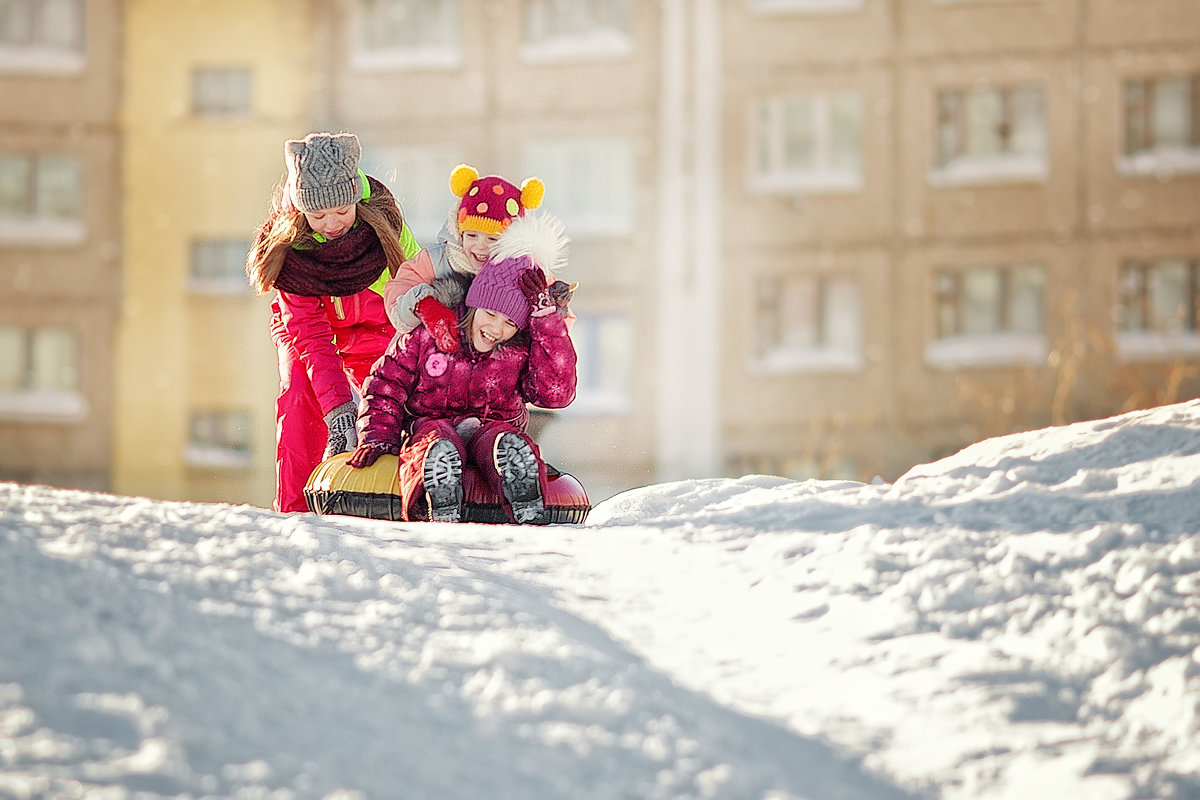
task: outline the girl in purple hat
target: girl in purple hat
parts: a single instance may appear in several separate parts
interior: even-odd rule
[[[567,241],[558,222],[546,216],[526,215],[511,224],[473,282],[457,315],[458,349],[444,353],[424,324],[395,339],[365,381],[358,419],[359,445],[347,463],[353,467],[367,467],[385,453],[399,455],[399,481],[404,520],[461,520],[464,498],[464,465],[473,465],[479,475],[499,496],[511,522],[543,524],[546,468],[536,444],[525,431],[528,420],[526,402],[544,408],[564,408],[574,399],[576,387],[576,354],[565,323],[567,294],[553,291],[545,276],[561,267]]]

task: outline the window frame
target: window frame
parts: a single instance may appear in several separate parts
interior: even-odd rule
[[[1049,131],[1045,85],[1039,81],[1028,80],[1010,83],[991,83],[967,86],[949,86],[935,87],[932,95],[934,121],[932,145],[932,164],[926,180],[933,186],[957,186],[1022,183],[1044,183],[1049,178]],[[1041,150],[1035,154],[1022,153],[1007,144],[1002,152],[991,154],[977,154],[970,152],[970,101],[984,92],[996,92],[1002,112],[1001,118],[992,123],[998,137],[1006,142],[1017,140],[1017,93],[1024,89],[1035,89],[1040,107],[1040,128]],[[955,140],[951,146],[954,152],[947,157],[945,135],[948,129]],[[955,117],[951,120],[944,119],[948,113]],[[954,108],[946,109],[952,99]]]
[[[253,465],[253,416],[248,408],[224,409],[192,409],[188,417],[188,428],[184,454],[185,464],[191,468],[244,471]],[[229,425],[234,429],[240,427],[245,431],[244,441],[230,443],[221,440],[225,437],[218,435],[211,441],[197,438],[197,425],[204,425],[227,432]]]
[[[27,44],[0,38],[0,74],[65,75],[82,74],[86,70],[87,56],[86,0],[55,0],[71,10],[76,21],[77,34],[70,43],[56,43],[39,36],[39,29],[52,25],[46,19],[47,0],[17,0],[28,10],[30,29]],[[54,29],[59,32],[63,26],[55,24]]]
[[[193,238],[188,245],[188,269],[187,288],[190,293],[202,295],[235,295],[250,294],[250,289],[245,270],[245,261],[252,243],[249,239],[233,237],[215,237],[213,238]],[[213,257],[230,266],[213,274],[202,274],[198,271],[204,251],[225,250]],[[232,259],[234,253],[240,254],[240,258]],[[232,269],[235,263],[238,269]]]
[[[766,273],[755,278],[750,299],[751,336],[748,369],[753,375],[772,375],[827,373],[858,373],[865,368],[865,328],[864,293],[861,280],[854,274],[814,272]],[[810,310],[811,345],[789,344],[787,333],[797,322],[784,305],[783,299],[792,296],[787,283],[812,284],[807,287],[813,306]],[[833,338],[834,291],[847,288],[852,290],[854,310],[853,333],[849,340],[839,341]],[[769,326],[777,333],[770,337],[766,332]]]
[[[254,114],[254,71],[251,66],[231,65],[196,65],[191,68],[189,99],[191,117],[206,121],[245,121]],[[210,103],[210,99],[203,94],[211,90],[218,87],[220,96],[218,103]],[[231,88],[244,89],[244,97],[234,97]],[[219,82],[205,86],[205,81],[220,78]],[[240,78],[244,78],[244,87],[236,85]]]
[[[1116,159],[1117,173],[1128,176],[1147,176],[1200,173],[1200,71],[1185,73],[1164,72],[1139,76],[1127,76],[1122,83],[1121,99],[1122,123],[1121,150]],[[1185,78],[1188,83],[1189,108],[1183,109],[1189,124],[1188,143],[1181,145],[1156,142],[1154,126],[1156,85],[1171,78]],[[1141,97],[1136,100],[1130,96],[1136,86]]]
[[[932,300],[933,321],[932,336],[925,346],[924,359],[928,366],[939,369],[987,368],[1043,364],[1049,354],[1046,332],[1046,290],[1048,271],[1042,263],[1023,262],[1019,263],[969,265],[936,269],[931,274],[930,296]],[[999,304],[996,315],[1000,323],[996,330],[983,333],[963,332],[964,296],[962,285],[964,276],[985,271],[996,271],[1000,281]],[[1014,330],[1011,321],[1014,316],[1010,310],[1014,303],[1013,272],[1026,268],[1037,273],[1040,304],[1037,331]],[[955,301],[954,311],[957,321],[956,330],[944,335],[939,329],[945,295],[952,295]],[[945,291],[937,285],[944,280],[950,281],[954,286],[953,291]]]
[[[56,324],[23,325],[19,324],[0,324],[0,343],[7,333],[16,333],[20,350],[15,359],[18,384],[12,388],[0,388],[0,420],[31,421],[55,423],[76,423],[84,421],[88,417],[89,406],[82,389],[84,378],[84,362],[82,350],[82,338],[76,329],[66,325]],[[71,373],[66,387],[36,386],[38,335],[66,333],[71,350],[71,363],[64,367]]]
[[[860,92],[848,90],[805,93],[776,94],[751,102],[748,112],[748,166],[747,189],[751,194],[835,194],[860,192],[864,187],[862,135],[864,102]],[[812,119],[814,168],[809,170],[787,167],[784,153],[789,135],[789,107],[802,102],[811,104],[813,110]],[[854,170],[840,169],[834,165],[835,115],[834,104],[840,101],[850,101],[857,117],[855,146],[856,164]]]
[[[1121,265],[1116,291],[1114,322],[1114,338],[1118,357],[1124,361],[1168,360],[1174,358],[1200,356],[1200,258],[1158,258],[1154,259],[1129,259]],[[1186,267],[1188,288],[1182,324],[1178,332],[1146,325],[1151,312],[1151,275],[1158,267],[1181,262]],[[1131,273],[1136,274],[1137,305],[1142,319],[1139,327],[1126,327],[1128,306],[1126,288]]]
[[[392,4],[419,3],[444,6],[449,18],[441,24],[446,26],[444,42],[426,33],[416,36],[417,44],[394,44],[390,46],[372,47],[363,33],[371,23],[372,16],[365,7],[373,0],[354,0],[351,22],[346,28],[348,58],[349,66],[356,71],[370,73],[406,71],[456,69],[463,65],[462,5],[460,0],[383,0]]]
[[[541,208],[559,217],[574,240],[620,238],[631,236],[635,230],[635,206],[639,193],[636,177],[637,151],[631,138],[618,136],[527,140],[523,145],[521,161],[524,166],[523,175],[536,175],[552,188]],[[600,208],[589,208],[587,200],[596,197],[595,187],[605,184],[607,202]]]
[[[867,0],[746,0],[747,8],[751,14],[762,16],[805,15],[832,15],[859,12],[865,8]]]
[[[50,248],[79,245],[86,241],[87,231],[84,215],[86,208],[85,195],[87,163],[82,156],[71,152],[33,151],[0,152],[0,159],[23,160],[26,171],[22,196],[28,200],[23,212],[11,216],[0,210],[0,247],[11,246]],[[51,159],[60,159],[73,163],[77,185],[68,191],[74,194],[72,216],[59,217],[43,215],[38,206],[45,206],[41,200],[46,189],[43,165]]]

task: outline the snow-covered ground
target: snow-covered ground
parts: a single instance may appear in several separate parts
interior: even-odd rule
[[[1200,788],[1200,400],[1102,420],[985,441],[887,484],[748,478],[684,481],[625,492],[598,505],[586,526],[533,527],[391,523],[0,484],[0,797],[9,798],[645,798],[1198,798]]]

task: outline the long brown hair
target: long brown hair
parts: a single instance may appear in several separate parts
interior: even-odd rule
[[[270,216],[263,224],[247,256],[246,272],[250,285],[259,295],[270,292],[281,270],[288,251],[299,242],[317,244],[305,215],[285,200],[286,187],[282,181],[273,191]],[[382,183],[368,176],[370,198],[356,203],[356,218],[372,228],[383,246],[388,269],[393,277],[406,259],[400,241],[403,224],[403,216],[393,196]]]

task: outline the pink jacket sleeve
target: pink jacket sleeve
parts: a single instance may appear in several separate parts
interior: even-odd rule
[[[284,331],[294,344],[307,373],[322,413],[325,414],[343,403],[353,401],[353,395],[343,367],[343,361],[334,344],[334,335],[321,297],[305,296],[279,291],[279,305]]]
[[[577,378],[576,364],[577,355],[569,336],[567,322],[560,313],[551,313],[540,317],[531,317],[529,321],[531,340],[529,355],[524,374],[521,379],[521,391],[524,401],[543,408],[564,408],[572,402],[576,394]]]

